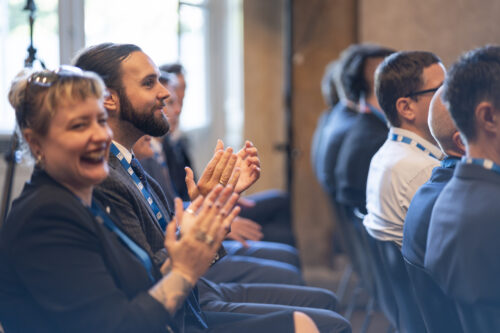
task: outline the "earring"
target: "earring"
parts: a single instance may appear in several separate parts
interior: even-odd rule
[[[42,167],[40,166],[42,166],[43,158],[42,154],[37,154],[36,156],[35,165]]]

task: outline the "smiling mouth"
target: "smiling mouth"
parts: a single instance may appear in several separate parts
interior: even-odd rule
[[[89,152],[81,156],[81,160],[87,163],[97,164],[101,163],[105,160],[105,156],[106,150],[99,150],[97,151]]]

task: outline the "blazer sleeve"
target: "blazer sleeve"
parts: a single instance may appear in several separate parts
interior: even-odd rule
[[[95,197],[102,205],[111,207],[111,215],[115,217],[127,234],[150,255],[157,267],[160,267],[168,257],[167,252],[163,245],[163,235],[150,229],[153,227],[146,225],[148,222],[147,217],[145,218],[138,215],[136,207],[142,206],[138,198],[132,195],[125,196],[129,190],[122,188],[117,188],[125,185],[110,182],[108,179],[104,183],[99,185],[94,192]],[[147,230],[155,235],[149,235],[156,240],[157,248],[153,249],[146,235]]]
[[[50,318],[61,331],[73,332],[164,332],[173,321],[162,305],[149,295],[147,290],[139,291],[132,297],[126,295],[124,291],[117,286],[104,258],[103,245],[96,232],[97,225],[89,213],[76,205],[70,205],[67,201],[63,203],[53,203],[35,211],[19,231],[18,237],[11,247],[11,255],[17,275],[34,299],[48,314]]]

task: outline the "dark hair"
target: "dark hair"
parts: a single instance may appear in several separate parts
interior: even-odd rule
[[[433,64],[442,62],[436,55],[430,52],[418,51],[401,51],[387,57],[379,66],[376,71],[375,78],[375,88],[376,94],[379,104],[385,113],[392,126],[401,126],[396,107],[396,100],[418,90],[424,85],[422,76],[423,70]]]
[[[116,90],[119,95],[122,95],[121,65],[122,61],[128,57],[132,53],[136,51],[142,51],[138,46],[131,44],[102,43],[82,50],[76,56],[72,62],[75,66],[87,71],[91,71],[97,73],[104,81],[107,88]]]
[[[353,44],[347,50],[347,55],[341,65],[341,70],[340,79],[346,98],[357,103],[362,95],[366,96],[371,94],[370,89],[371,88],[365,78],[365,63],[370,58],[383,58],[395,52],[394,50],[373,44]]]
[[[177,78],[175,74],[160,70],[160,75],[159,79],[160,83],[168,85],[176,85],[177,83]]]
[[[159,69],[168,73],[172,73],[177,75],[181,74],[183,75],[185,74],[185,70],[183,66],[179,63],[170,63],[168,64],[164,64],[159,67]]]
[[[447,104],[453,119],[460,132],[464,135],[467,140],[472,140],[476,137],[475,124],[475,109],[479,103],[486,101],[491,102],[495,108],[500,108],[500,46],[488,45],[484,47],[475,49],[464,54],[461,57],[457,62],[453,64],[445,80],[445,85],[442,97],[443,101]]]

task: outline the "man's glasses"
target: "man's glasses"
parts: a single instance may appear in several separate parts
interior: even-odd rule
[[[54,71],[46,70],[40,71],[33,74],[28,78],[28,85],[34,85],[44,87],[49,87],[61,77],[82,76],[84,72],[80,68],[72,66],[66,65],[61,65],[58,69]]]
[[[413,92],[406,95],[403,97],[413,97],[429,93],[435,93],[441,86],[442,85],[438,86],[439,87],[424,90]]]

